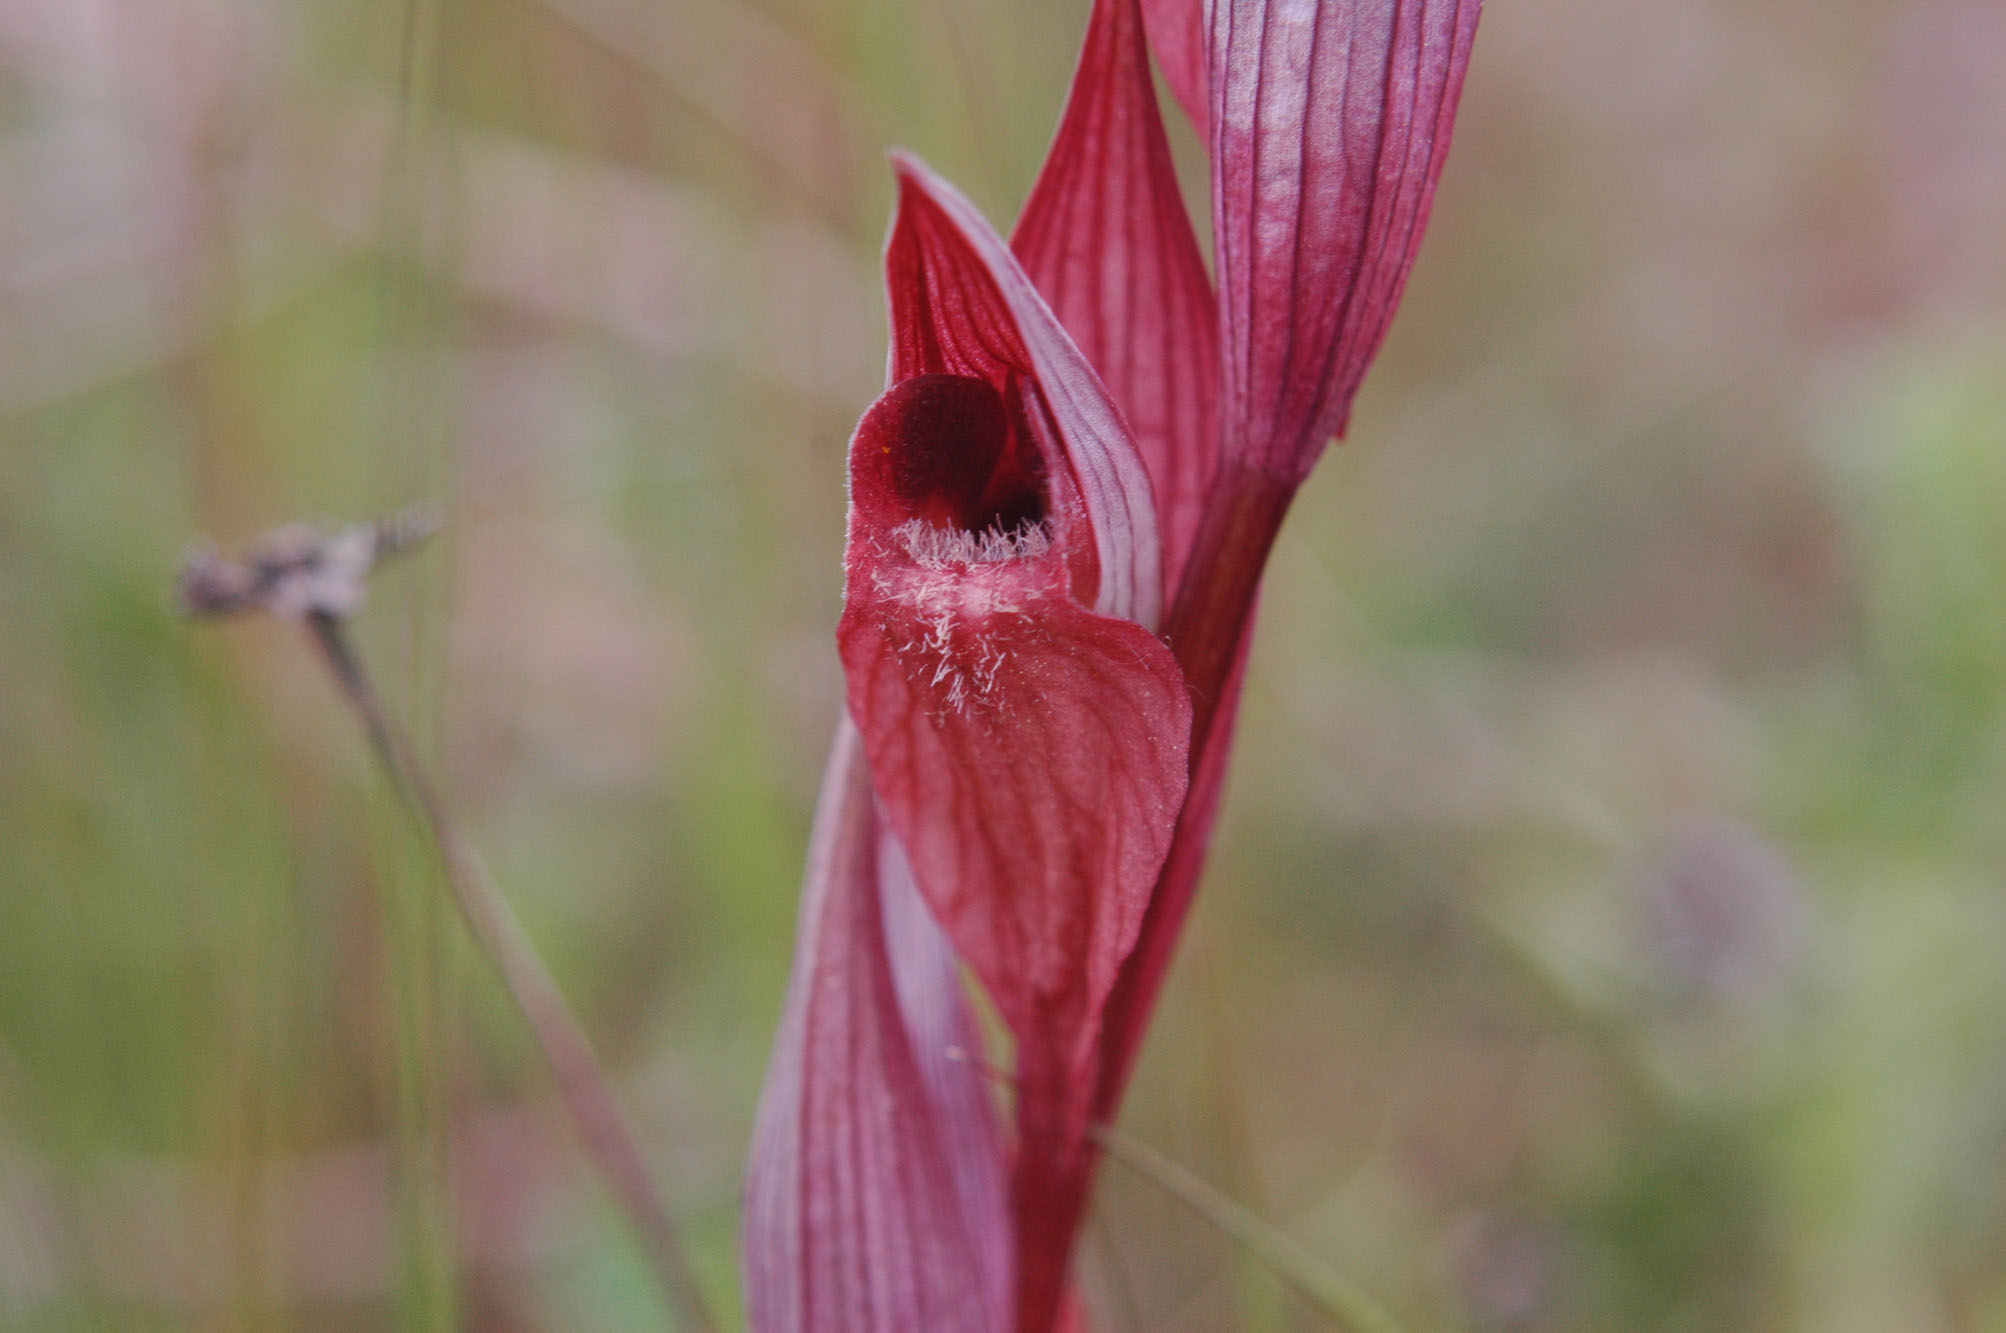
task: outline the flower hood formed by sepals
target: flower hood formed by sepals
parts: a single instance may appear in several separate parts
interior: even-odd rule
[[[754,1333],[1046,1333],[1080,1323],[1066,1268],[1095,1165],[1094,1120],[1113,1117],[1193,891],[1217,811],[1262,566],[1295,489],[1334,432],[1385,332],[1421,236],[1446,149],[1481,0],[1094,0],[1087,38],[1052,152],[1008,246],[962,196],[910,158],[894,155],[899,201],[885,256],[893,338],[887,387],[851,438],[844,608],[838,631],[848,704],[816,824],[788,1002],[759,1111],[747,1186],[744,1264]],[[1149,70],[1149,49],[1211,152],[1217,296],[1181,198]],[[1016,1044],[1007,1140],[958,969],[977,977]]]
[[[1085,1143],[1100,1011],[1140,927],[1187,785],[1190,705],[1181,671],[1151,628],[1162,608],[1161,550],[1148,471],[1109,393],[996,234],[965,200],[915,162],[899,158],[900,203],[885,261],[892,295],[892,385],[863,418],[850,445],[851,498],[844,614],[838,631],[858,749],[868,762],[870,806],[890,836],[867,857],[855,802],[824,804],[803,912],[800,961],[762,1107],[748,1190],[746,1247],[757,1329],[973,1328],[1002,1317],[991,1304],[964,1307],[915,1287],[918,1265],[953,1272],[952,1254],[1007,1242],[1013,1228],[979,1173],[956,1169],[951,1144],[980,1143],[989,1112],[966,1097],[967,1065],[915,1074],[930,1048],[915,1026],[928,1004],[894,1004],[879,919],[900,899],[885,870],[896,862],[990,995],[1018,1042],[1019,1198],[1058,1154],[1024,1144]],[[961,1012],[950,971],[923,992],[942,1011]],[[872,1244],[923,1248],[908,1264]],[[895,1181],[886,1154],[901,1142],[906,1156]],[[912,1324],[867,1309],[928,1312]],[[838,1230],[811,1225],[818,1207]],[[875,1237],[853,1226],[881,1218]]]
[[[1217,465],[1217,320],[1211,284],[1184,204],[1150,76],[1141,15],[1133,0],[1102,0],[1094,6],[1071,94],[1050,153],[1013,234],[1012,248],[1034,283],[1101,377],[1129,423],[1153,484],[1163,539],[1166,589],[1175,590]]]
[[[1185,792],[1190,711],[1182,677],[1169,651],[1148,628],[1160,611],[1160,551],[1147,472],[1106,390],[995,234],[966,201],[911,160],[900,160],[900,203],[886,262],[892,280],[893,386],[865,416],[853,439],[846,598],[838,639],[849,680],[849,700],[889,822],[908,850],[920,889],[1020,1040],[1034,1033],[1084,1042],[1134,936]]]
[[[1147,466],[1105,387],[998,236],[966,201],[911,160],[899,159],[900,203],[887,253],[892,325],[892,387],[865,416],[853,439],[845,611],[838,631],[850,705],[888,821],[908,852],[919,889],[1017,1039],[1015,1205],[1020,1238],[1046,1214],[1070,1212],[1085,1186],[1102,1012],[1138,934],[1186,796],[1191,704],[1178,663],[1152,630],[1161,605],[1162,554]],[[1064,1251],[1020,1250],[1019,1318],[1062,1299]]]

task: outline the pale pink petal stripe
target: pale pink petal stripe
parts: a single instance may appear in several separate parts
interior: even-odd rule
[[[838,736],[817,818],[788,1001],[759,1109],[747,1177],[742,1258],[751,1326],[755,1333],[1006,1333],[1012,1321],[997,1292],[1006,1290],[1009,1222],[997,1173],[966,1158],[994,1129],[950,1122],[949,1117],[987,1115],[984,1093],[967,1088],[981,1078],[974,1064],[950,1064],[921,1045],[968,1023],[949,968],[912,961],[902,991],[890,961],[879,873],[880,830],[857,735],[846,723]],[[924,1039],[907,1022],[912,1011],[927,1014]]]
[[[1292,482],[1304,477],[1332,435],[1343,431],[1358,384],[1385,335],[1418,247],[1443,163],[1479,14],[1480,0],[1212,0],[1210,39],[1214,224],[1224,363],[1226,449],[1230,455]]]
[[[922,1077],[931,1096],[969,1236],[977,1249],[977,1264],[966,1280],[980,1288],[985,1309],[1008,1310],[1014,1280],[1010,1234],[1000,1222],[1009,1212],[1007,1161],[982,1041],[963,991],[958,960],[950,942],[922,898],[903,848],[880,820],[879,874],[885,934],[900,1006]]]

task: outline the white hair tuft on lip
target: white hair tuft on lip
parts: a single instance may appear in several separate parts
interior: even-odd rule
[[[891,534],[912,560],[924,568],[937,569],[958,565],[993,564],[1045,555],[1053,543],[1048,524],[1029,520],[1009,528],[994,525],[979,532],[940,526],[916,517],[896,527]]]

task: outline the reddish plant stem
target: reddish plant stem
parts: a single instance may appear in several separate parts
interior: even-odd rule
[[[1068,1061],[1045,1054],[1051,1048],[1028,1042],[1020,1046],[1024,1062],[1017,1072],[1018,1140],[1012,1187],[1017,1245],[1016,1278],[1016,1327],[1019,1333],[1048,1333],[1056,1327],[1064,1300],[1073,1239],[1083,1218],[1096,1149],[1088,1131],[1082,1080],[1067,1068]]]
[[[1203,866],[1223,780],[1247,634],[1265,565],[1295,489],[1267,473],[1229,464],[1217,479],[1167,622],[1166,638],[1185,673],[1193,704],[1192,783],[1134,949],[1124,962],[1104,1014],[1088,1124],[1113,1121],[1140,1045],[1144,1027],[1167,972]],[[1019,1160],[1015,1176],[1018,1267],[1018,1333],[1050,1333],[1060,1312],[1073,1240],[1081,1223],[1100,1146],[1085,1125],[1069,1122],[1053,1137],[1032,1107],[1043,1091],[1038,1069],[1019,1070]]]
[[[1118,975],[1104,1018],[1100,1080],[1095,1103],[1095,1120],[1112,1123],[1199,881],[1218,806],[1239,690],[1238,668],[1267,561],[1296,487],[1262,470],[1228,464],[1216,482],[1167,623],[1167,639],[1185,673],[1193,704],[1192,784],[1136,944]]]
[[[1196,771],[1234,663],[1273,546],[1297,487],[1265,471],[1228,463],[1216,479],[1166,624],[1165,636],[1185,674],[1194,702],[1192,769]]]
[[[680,1327],[696,1333],[710,1333],[715,1327],[637,1142],[583,1032],[513,912],[489,876],[476,851],[451,818],[408,736],[387,712],[347,637],[338,616],[315,610],[306,617],[313,642],[358,717],[376,755],[395,788],[416,813],[438,849],[449,890],[471,934],[493,962],[543,1054],[581,1142],[637,1232]]]

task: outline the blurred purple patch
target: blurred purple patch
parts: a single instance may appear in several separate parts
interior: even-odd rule
[[[1725,818],[1695,818],[1673,828],[1645,883],[1648,949],[1660,982],[1677,1002],[1731,1007],[1774,1002],[1786,988],[1804,953],[1807,934],[1807,907],[1798,878],[1774,844],[1755,829]]]

